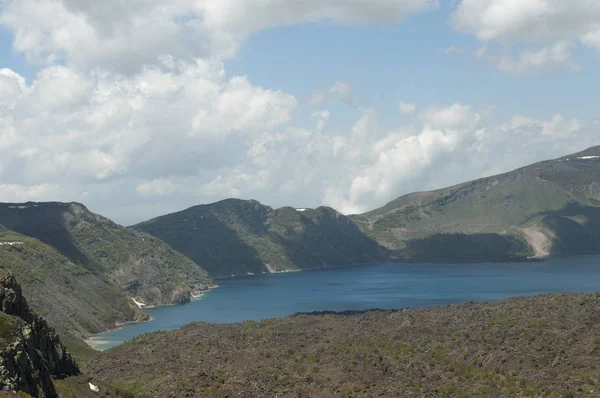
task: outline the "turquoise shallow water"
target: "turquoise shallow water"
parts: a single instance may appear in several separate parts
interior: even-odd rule
[[[564,292],[589,292],[600,291],[600,256],[558,257],[543,262],[502,264],[388,264],[345,267],[303,272],[243,277],[217,281],[220,287],[209,292],[202,298],[186,305],[156,308],[147,310],[154,320],[148,323],[128,325],[115,331],[97,335],[93,339],[100,349],[113,347],[142,333],[178,328],[192,321],[227,323],[284,316],[296,312],[308,312],[326,310],[396,309],[451,304],[472,300],[477,301],[502,299],[508,297]]]

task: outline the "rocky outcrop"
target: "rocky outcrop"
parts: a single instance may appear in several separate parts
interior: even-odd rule
[[[2,312],[0,316],[0,340],[2,341],[0,353],[0,389],[11,391],[22,391],[34,397],[58,397],[52,379],[75,375],[80,373],[77,365],[61,342],[54,329],[41,317],[30,311],[28,304],[22,294],[20,286],[8,271],[0,270],[0,308]]]

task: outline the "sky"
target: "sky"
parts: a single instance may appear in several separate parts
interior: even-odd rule
[[[233,197],[258,200],[273,207],[290,206],[301,208],[328,205],[346,214],[366,212],[410,192],[440,188],[600,145],[600,2],[593,0],[305,0],[23,0],[0,0],[0,202],[77,201],[125,226],[192,206]]]

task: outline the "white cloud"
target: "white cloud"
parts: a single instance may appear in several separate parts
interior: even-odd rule
[[[566,66],[573,70],[581,70],[582,66],[575,62],[570,43],[562,41],[535,51],[527,50],[522,51],[516,58],[511,55],[494,58],[490,58],[496,65],[499,69],[508,74],[513,75],[525,75],[533,72],[537,69],[548,67],[553,65]]]
[[[447,47],[442,49],[441,51],[446,54],[455,54],[460,55],[464,53],[464,49],[458,47],[454,45],[451,45]]]
[[[315,106],[319,105],[327,101],[340,101],[345,103],[349,105],[353,105],[352,89],[348,82],[340,81],[335,81],[328,89],[324,90],[317,90],[313,91],[309,104]]]
[[[49,184],[44,184],[29,186],[18,184],[0,184],[0,201],[5,202],[18,202],[51,200],[57,196],[60,189],[59,185]]]
[[[454,27],[461,31],[474,34],[481,42],[488,43],[495,42],[509,49],[514,43],[527,46],[516,55],[494,56],[495,64],[502,70],[511,74],[522,74],[526,71],[548,65],[562,64],[567,67],[576,70],[581,68],[573,58],[571,48],[578,42],[600,51],[600,2],[584,0],[563,1],[559,0],[463,0],[454,13],[452,19]]]
[[[260,170],[254,174],[247,173],[240,170],[231,171],[225,176],[219,175],[211,181],[203,185],[199,193],[200,196],[215,198],[218,200],[225,197],[239,197],[243,192],[246,196],[252,192],[262,191],[268,188],[270,181],[270,174],[268,170]]]
[[[132,222],[184,207],[229,196],[254,197],[272,205],[317,206],[324,203],[349,213],[371,209],[401,194],[425,188],[433,188],[577,150],[595,143],[598,125],[557,115],[547,121],[518,116],[501,125],[491,124],[477,108],[461,104],[426,108],[409,124],[382,129],[375,108],[354,109],[358,114],[352,128],[329,128],[331,113],[323,108],[302,109],[313,129],[293,121],[299,102],[288,93],[254,85],[247,76],[226,76],[222,60],[235,54],[251,33],[270,28],[324,20],[340,25],[400,21],[409,14],[436,8],[439,2],[431,0],[245,0],[152,0],[90,2],[82,0],[0,0],[0,25],[14,34],[14,49],[42,67],[31,84],[13,70],[0,69],[0,201],[86,199],[96,211]],[[556,0],[536,0],[532,2],[463,0],[453,17],[455,26],[480,38],[480,58],[496,61],[505,71],[520,74],[549,65],[578,66],[572,54],[575,42],[600,49],[600,30],[593,27],[595,3],[575,2],[572,12]],[[313,95],[311,106],[333,101],[354,104],[351,84],[339,81]],[[498,44],[507,48],[525,41],[526,49],[517,55],[496,56]],[[417,106],[402,101],[397,108],[404,114],[416,114]],[[545,6],[560,6],[549,14]],[[557,30],[543,28],[557,22]]]
[[[214,199],[230,196],[260,199],[272,205],[316,206],[325,204],[347,213],[358,213],[372,209],[403,194],[426,189],[434,189],[508,170],[534,162],[560,156],[594,145],[597,139],[596,125],[557,115],[548,120],[539,120],[520,116],[502,124],[491,124],[480,110],[461,104],[449,105],[430,107],[421,112],[419,125],[400,125],[389,131],[380,130],[375,109],[363,110],[353,127],[336,135],[323,135],[318,127],[313,131],[288,127],[280,131],[269,132],[253,138],[245,153],[236,164],[220,169],[218,177],[203,186],[200,193]],[[322,111],[312,115],[318,120],[329,113]]]
[[[4,104],[7,105],[12,105],[23,93],[27,89],[25,79],[15,72],[8,68],[0,69],[0,105]]]
[[[93,180],[100,181],[137,172],[155,177],[152,172],[169,173],[168,167],[158,168],[155,161],[163,161],[173,167],[181,167],[191,159],[202,156],[234,135],[245,136],[262,133],[283,124],[290,119],[297,102],[291,95],[254,86],[244,77],[225,78],[220,63],[198,61],[192,64],[179,63],[172,68],[147,67],[139,74],[129,77],[99,70],[89,73],[77,72],[67,67],[54,66],[41,71],[30,87],[25,87],[20,96],[8,106],[0,106],[0,163],[3,167],[0,177],[26,180],[34,185],[53,179],[70,179],[74,184]],[[12,169],[13,173],[6,175],[7,169]]]
[[[482,128],[479,114],[467,106],[456,104],[449,107],[436,107],[425,110],[421,115],[423,122],[421,130],[408,135],[395,132],[388,133],[384,139],[370,142],[369,147],[374,148],[373,158],[346,183],[336,188],[330,187],[325,194],[324,201],[331,204],[337,203],[346,212],[366,211],[376,203],[382,203],[393,198],[401,189],[404,184],[417,185],[416,180],[448,155],[461,149],[466,145],[470,145],[475,138],[475,133]]]
[[[317,119],[317,121],[316,132],[320,134],[321,133],[323,132],[325,125],[327,121],[330,117],[330,112],[327,110],[323,110],[321,111],[313,112],[311,116]]]
[[[78,67],[89,68],[100,67],[121,72],[135,73],[145,64],[155,63],[160,56],[169,55],[189,61],[212,56],[227,57],[234,55],[250,34],[265,29],[313,21],[328,20],[337,24],[359,24],[377,22],[397,22],[412,13],[434,9],[438,6],[437,0],[384,0],[374,3],[369,0],[244,0],[202,0],[194,1],[180,0],[130,1],[106,0],[99,2],[84,0],[4,0],[0,17],[0,25],[10,30],[15,35],[14,48],[32,61],[52,64],[63,59]]]
[[[154,180],[141,182],[136,188],[136,190],[140,195],[145,196],[171,196],[177,191],[177,187],[170,181],[166,179],[156,179]]]
[[[401,101],[398,106],[400,106],[399,107],[401,114],[408,115],[413,114],[416,110],[416,105],[411,103],[406,103],[408,102]]]

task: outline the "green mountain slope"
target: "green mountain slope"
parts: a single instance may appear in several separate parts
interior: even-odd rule
[[[53,248],[36,239],[25,236],[0,227],[0,268],[10,270],[20,284],[33,310],[45,318],[52,325],[68,336],[81,337],[107,330],[121,323],[147,318],[126,295],[120,287],[105,278],[95,275],[85,268],[72,262]]]
[[[387,253],[373,241],[365,236],[353,222],[333,209],[324,207],[299,211],[290,207],[275,209],[255,201],[231,199],[212,204],[198,206],[176,213],[160,217],[134,226],[136,230],[143,231],[163,240],[177,250],[203,266],[214,278],[251,273],[277,272],[379,261],[386,258]]]
[[[75,264],[81,265],[98,278],[109,281],[118,286],[129,296],[149,305],[173,304],[188,301],[192,293],[208,288],[212,283],[206,272],[196,264],[161,241],[148,235],[122,227],[103,217],[92,213],[82,205],[77,203],[28,203],[26,204],[0,204],[0,224],[9,229],[37,239],[56,249]]]
[[[437,191],[415,193],[401,197],[376,210],[352,218],[364,232],[392,251],[399,258],[429,261],[480,261],[505,260],[554,254],[600,253],[600,147],[594,147],[580,153],[553,160],[538,163],[501,175],[480,179]]]

